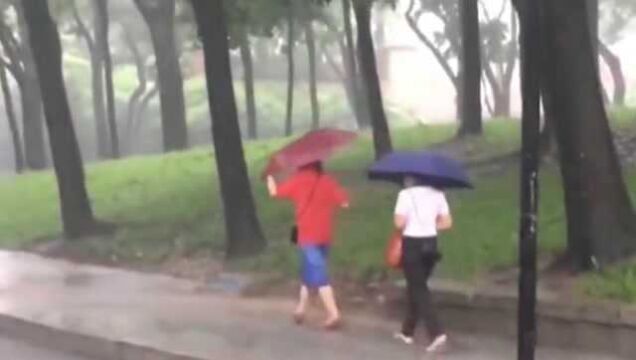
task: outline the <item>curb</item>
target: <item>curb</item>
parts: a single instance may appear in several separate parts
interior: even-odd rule
[[[613,304],[599,304],[589,303],[573,304],[546,297],[537,301],[537,318],[538,326],[537,343],[542,346],[571,349],[579,349],[634,359],[636,354],[636,308],[632,306]],[[454,284],[434,281],[431,287],[435,301],[441,313],[443,321],[453,330],[494,335],[499,337],[515,339],[517,332],[517,295],[509,289],[477,289]],[[401,297],[394,297],[387,304],[391,315],[395,316],[395,308],[401,308],[405,300]]]
[[[0,313],[0,333],[16,339],[24,340],[35,345],[76,355],[99,359],[112,360],[209,360],[203,358],[199,358],[167,351],[129,342],[112,340],[91,335],[82,334],[29,321],[16,317]]]

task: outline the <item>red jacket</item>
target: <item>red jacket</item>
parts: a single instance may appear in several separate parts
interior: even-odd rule
[[[294,203],[295,209],[296,223],[298,227],[298,245],[322,245],[331,243],[333,232],[333,222],[336,211],[349,202],[348,195],[335,179],[328,175],[311,170],[302,170],[280,185],[277,190],[277,197],[290,200]]]

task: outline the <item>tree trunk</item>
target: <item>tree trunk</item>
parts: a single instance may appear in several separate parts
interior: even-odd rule
[[[128,31],[128,29],[124,29],[124,40],[134,60],[138,81],[138,85],[131,95],[128,102],[126,126],[126,137],[127,148],[130,153],[132,150],[133,136],[133,132],[137,110],[142,96],[147,91],[147,82],[146,69],[143,58],[139,50],[136,42]]]
[[[387,57],[386,44],[386,33],[384,21],[384,16],[381,12],[379,15],[374,18],[375,22],[372,26],[373,32],[372,38],[373,38],[376,51],[378,74],[381,82],[387,81],[389,74],[388,68],[389,66],[389,58]],[[378,10],[380,11],[383,9],[379,6]]]
[[[136,0],[135,1],[149,28],[156,59],[161,105],[164,151],[168,152],[186,149],[188,145],[188,134],[185,111],[185,104],[183,88],[183,80],[177,50],[174,25],[175,15],[175,0]]]
[[[462,62],[463,84],[462,82],[463,92],[462,111],[460,121],[460,127],[458,133],[458,137],[470,135],[479,135],[483,133],[482,124],[481,91],[481,72],[482,74],[479,26],[478,0],[460,0],[460,9],[462,25],[462,52],[463,50]]]
[[[370,3],[366,1],[356,1],[353,5],[357,23],[358,37],[358,53],[361,72],[368,101],[370,115],[373,133],[375,156],[378,158],[392,151],[392,143],[389,129],[384,109],[381,87],[377,70],[375,52],[370,26],[372,8]]]
[[[610,99],[609,94],[607,90],[605,85],[601,82],[600,85],[600,89],[601,91],[604,104],[610,104]],[[599,74],[600,76],[600,72],[599,70]]]
[[[145,120],[146,112],[150,102],[159,94],[159,88],[156,83],[141,99],[139,105],[135,114],[132,135],[130,136],[134,139],[139,139],[143,121]]]
[[[546,16],[545,35],[543,41],[547,58],[543,70],[548,83],[551,111],[554,121],[554,128],[559,147],[567,218],[568,240],[568,258],[577,269],[588,269],[608,264],[632,254],[636,248],[636,219],[621,172],[600,90],[600,82],[596,71],[597,59],[592,46],[585,3],[575,0],[560,1],[542,0]]]
[[[295,76],[294,44],[295,40],[294,35],[294,17],[293,0],[289,0],[288,3],[288,23],[287,46],[288,69],[287,90],[286,121],[285,119],[285,136],[291,136],[293,133],[293,112],[294,98]]]
[[[511,112],[510,103],[510,92],[508,88],[508,90],[502,89],[502,90],[494,94],[494,116],[500,118],[506,118],[510,117]]]
[[[517,15],[513,10],[511,13],[510,31],[511,41],[508,47],[505,66],[502,72],[501,94],[499,96],[495,101],[495,112],[497,117],[511,118],[511,90],[513,77],[516,66],[518,55],[518,49],[519,45],[518,40],[519,36]]]
[[[367,129],[370,125],[369,115],[362,84],[362,80],[359,72],[356,55],[356,48],[353,37],[353,30],[351,18],[351,0],[342,0],[345,37],[345,47],[343,53],[343,57],[349,83],[350,89],[353,95],[353,110],[359,129]]]
[[[346,98],[355,120],[358,128],[361,128],[360,123],[357,121],[358,117],[356,113],[358,107],[357,102],[356,83],[357,79],[351,76],[346,64],[344,71],[339,66],[334,59],[328,48],[322,44],[321,47],[321,55],[326,58],[327,62],[342,84],[345,91]],[[347,62],[346,57],[346,46],[342,40],[339,45],[341,57],[345,63]]]
[[[483,71],[484,75],[481,80],[483,84],[485,101],[488,109],[493,117],[504,117],[501,113],[505,111],[505,98],[504,91],[498,77],[495,75],[495,71],[492,69],[491,64],[484,64]],[[492,102],[491,104],[488,98],[488,89],[489,87],[492,94]]]
[[[254,79],[253,62],[249,36],[246,32],[243,32],[240,44],[240,51],[243,67],[243,73],[246,98],[247,128],[249,139],[258,139],[257,113],[255,98],[255,88]]]
[[[93,232],[96,228],[96,224],[86,190],[82,161],[72,119],[63,78],[61,42],[57,28],[50,15],[47,2],[39,0],[23,0],[24,13],[29,32],[29,37],[39,77],[46,121],[49,133],[55,171],[57,177],[64,231],[69,238],[73,239]]]
[[[553,125],[555,120],[551,118],[551,114],[549,110],[551,107],[549,103],[549,97],[543,90],[542,104],[544,111],[544,120],[540,135],[540,154],[542,159],[553,153],[553,150],[555,150],[554,135]]]
[[[456,113],[456,118],[459,122],[461,128],[461,122],[463,111],[464,106],[463,104],[464,100],[463,91],[464,93],[463,84],[463,75],[460,70],[457,75],[457,86],[455,87],[456,91],[455,107]]]
[[[108,4],[108,0],[97,0],[95,4],[96,10],[96,46],[100,48],[100,52],[102,56],[105,83],[106,87],[106,103],[107,115],[110,138],[110,157],[116,159],[120,158],[119,133],[117,127],[115,98],[114,93],[113,76],[112,61],[109,42],[109,29],[110,25]]]
[[[22,81],[19,82],[21,93],[21,101],[23,125],[24,148],[26,165],[29,169],[36,170],[41,170],[47,168],[47,160],[45,140],[44,123],[42,108],[42,100],[39,81],[29,38],[29,31],[24,19],[22,2],[16,5],[16,10],[18,14],[18,28],[22,42],[21,51],[22,60],[24,68],[24,75]]]
[[[42,170],[46,168],[47,164],[46,157],[44,125],[42,115],[42,102],[40,94],[38,77],[33,74],[26,74],[24,82],[20,87],[21,91],[21,105],[23,121],[23,132],[25,156],[26,165],[29,169],[36,170]]]
[[[97,150],[98,158],[105,159],[109,157],[110,149],[108,136],[108,125],[106,121],[106,109],[104,101],[103,64],[101,60],[96,58],[96,56],[91,56],[92,86],[92,98],[94,113],[96,128]]]
[[[95,124],[95,137],[97,146],[96,151],[96,157],[99,159],[105,159],[109,157],[109,151],[108,126],[106,120],[106,111],[104,102],[103,63],[101,52],[101,48],[97,47],[90,31],[83,21],[80,15],[75,1],[71,2],[73,15],[80,35],[84,40],[89,54],[91,64],[92,86],[92,92],[91,92]],[[98,7],[94,5],[93,10],[95,23],[98,23]]]
[[[16,173],[19,174],[23,172],[25,167],[22,142],[20,136],[20,132],[15,114],[11,91],[6,74],[6,70],[4,66],[0,66],[0,85],[2,90],[6,114],[12,139],[14,154],[14,161]]]
[[[407,24],[418,38],[431,52],[449,80],[452,84],[456,92],[456,119],[461,119],[462,107],[462,102],[461,97],[462,88],[461,68],[454,70],[451,61],[441,48],[436,44],[435,40],[428,37],[418,26],[422,13],[415,13],[416,0],[410,0],[408,9],[405,16]],[[458,41],[451,41],[451,45],[450,49],[459,49]],[[461,55],[458,50],[458,63],[461,64]]]
[[[309,90],[312,115],[312,119],[311,128],[314,130],[320,128],[320,109],[317,91],[316,49],[314,29],[312,21],[307,21],[305,24],[305,37],[307,48],[309,67]]]
[[[599,0],[585,0],[586,6],[587,15],[588,19],[589,31],[591,35],[590,39],[592,46],[592,50],[595,55],[595,58],[598,68],[599,64],[599,43],[598,39],[599,31]],[[597,67],[597,71],[599,70]]]
[[[185,103],[183,89],[183,81],[179,62],[176,51],[176,46],[172,27],[166,29],[161,27],[153,32],[156,34],[161,33],[165,33],[163,36],[157,35],[153,37],[153,43],[157,52],[157,64],[159,92],[161,103],[164,151],[172,151],[186,149],[188,146],[188,133],[185,115]]]
[[[626,90],[626,82],[620,58],[610,50],[608,46],[599,40],[599,50],[600,54],[609,68],[613,79],[614,88],[613,101],[614,105],[622,106],[625,104]]]
[[[212,122],[212,131],[225,214],[227,237],[227,257],[234,257],[250,255],[262,251],[267,244],[258,220],[242,146],[230,64],[228,39],[222,0],[191,0],[204,50],[207,83]]]
[[[491,87],[491,89],[493,100],[491,100],[489,95],[488,88],[489,84],[485,81],[482,80],[482,86],[483,90],[482,91],[484,94],[484,99],[483,101],[486,108],[486,110],[493,118],[495,115],[495,111],[493,105],[494,99],[496,95],[496,89]]]
[[[493,117],[504,118],[509,118],[511,114],[511,88],[514,72],[516,66],[518,46],[518,30],[516,13],[513,11],[511,14],[510,36],[511,40],[506,50],[505,59],[505,63],[499,65],[496,76],[490,64],[484,64],[484,74],[492,90],[494,107],[492,113]]]

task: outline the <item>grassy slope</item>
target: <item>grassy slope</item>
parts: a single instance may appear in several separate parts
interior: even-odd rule
[[[222,217],[212,156],[208,151],[198,150],[190,152],[163,156],[136,158],[88,167],[88,185],[97,216],[123,225],[114,242],[91,243],[91,252],[104,257],[117,257],[129,261],[141,260],[147,262],[160,261],[176,250],[190,253],[209,248],[220,250],[223,245]],[[477,179],[478,191],[451,194],[451,201],[456,213],[457,229],[444,237],[443,245],[446,258],[443,271],[449,276],[467,278],[493,265],[510,264],[514,258],[516,226],[516,213],[510,209],[516,204],[516,174],[512,173],[494,179]],[[369,149],[372,143],[365,135],[351,150],[331,163],[331,167],[353,192],[354,208],[342,216],[334,258],[336,269],[362,276],[383,269],[381,258],[385,237],[390,229],[390,216],[396,190],[389,185],[368,183],[364,177],[364,168],[372,161]],[[60,232],[54,183],[51,174],[44,173],[0,180],[0,197],[7,214],[0,219],[0,246],[12,248],[27,246],[42,238],[49,238]],[[251,261],[248,265],[279,269],[286,272],[294,271],[294,254],[285,241],[290,221],[290,209],[288,205],[271,201],[266,197],[262,184],[255,180],[256,196],[262,220],[272,244],[267,255]],[[515,125],[510,122],[495,122],[488,125],[487,137],[471,143],[477,153],[487,148],[492,152],[507,152],[519,143]],[[395,136],[399,148],[418,148],[448,139],[453,133],[452,127],[442,126],[396,129]],[[545,190],[554,195],[544,196],[544,221],[551,222],[558,218],[554,226],[544,226],[544,242],[549,250],[558,247],[561,235],[560,199],[555,179],[550,175]],[[254,176],[262,168],[268,155],[281,144],[282,140],[250,143],[247,147],[248,160]]]

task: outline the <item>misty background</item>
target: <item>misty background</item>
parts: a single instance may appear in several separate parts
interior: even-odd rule
[[[436,14],[422,9],[421,1],[400,0],[395,7],[383,6],[374,16],[373,29],[379,73],[391,126],[417,122],[427,123],[456,121],[456,92],[446,70],[457,71],[457,56],[453,52],[453,26],[443,22]],[[113,73],[117,122],[122,151],[125,156],[162,152],[160,104],[156,83],[156,66],[149,30],[132,0],[111,2],[110,46],[113,60]],[[90,162],[99,159],[92,95],[90,53],[74,13],[65,8],[67,0],[55,0],[60,5],[56,17],[63,40],[65,81],[84,160]],[[258,112],[258,139],[284,136],[287,74],[287,35],[284,29],[275,29],[271,37],[251,36],[256,105]],[[353,129],[357,126],[345,93],[343,82],[344,65],[339,44],[342,34],[339,5],[334,4],[326,11],[333,21],[315,22],[318,94],[321,107],[321,125]],[[202,53],[197,40],[193,21],[186,14],[176,18],[177,48],[184,84],[189,146],[209,145],[210,140],[210,125]],[[507,48],[517,46],[513,42],[518,26],[510,2],[503,0],[482,0],[480,10],[482,33],[482,59],[492,70],[497,81],[510,65],[503,58]],[[600,41],[620,60],[627,90],[625,105],[636,105],[636,24],[631,18],[618,20],[613,7],[614,0],[601,0]],[[295,85],[294,130],[299,133],[310,128],[311,111],[308,84],[309,65],[306,42],[302,27],[296,27],[294,48],[296,79]],[[520,111],[518,52],[515,52],[509,96],[509,111],[495,111],[494,94],[488,77],[484,75],[482,100],[485,118],[499,117],[518,118]],[[14,170],[14,156],[4,100],[0,104],[0,172],[7,174]],[[237,46],[232,53],[232,65],[241,125],[245,136],[246,119],[245,92],[242,84],[244,72],[240,52]],[[76,0],[78,15],[87,29],[92,30],[95,25],[89,0]],[[609,100],[614,91],[614,79],[611,69],[601,55],[600,62],[602,81]],[[21,93],[14,77],[8,76],[14,109],[18,119],[22,119]],[[16,16],[9,10],[4,10],[4,24],[12,29],[19,39]],[[442,53],[447,70],[422,39],[422,34]]]

